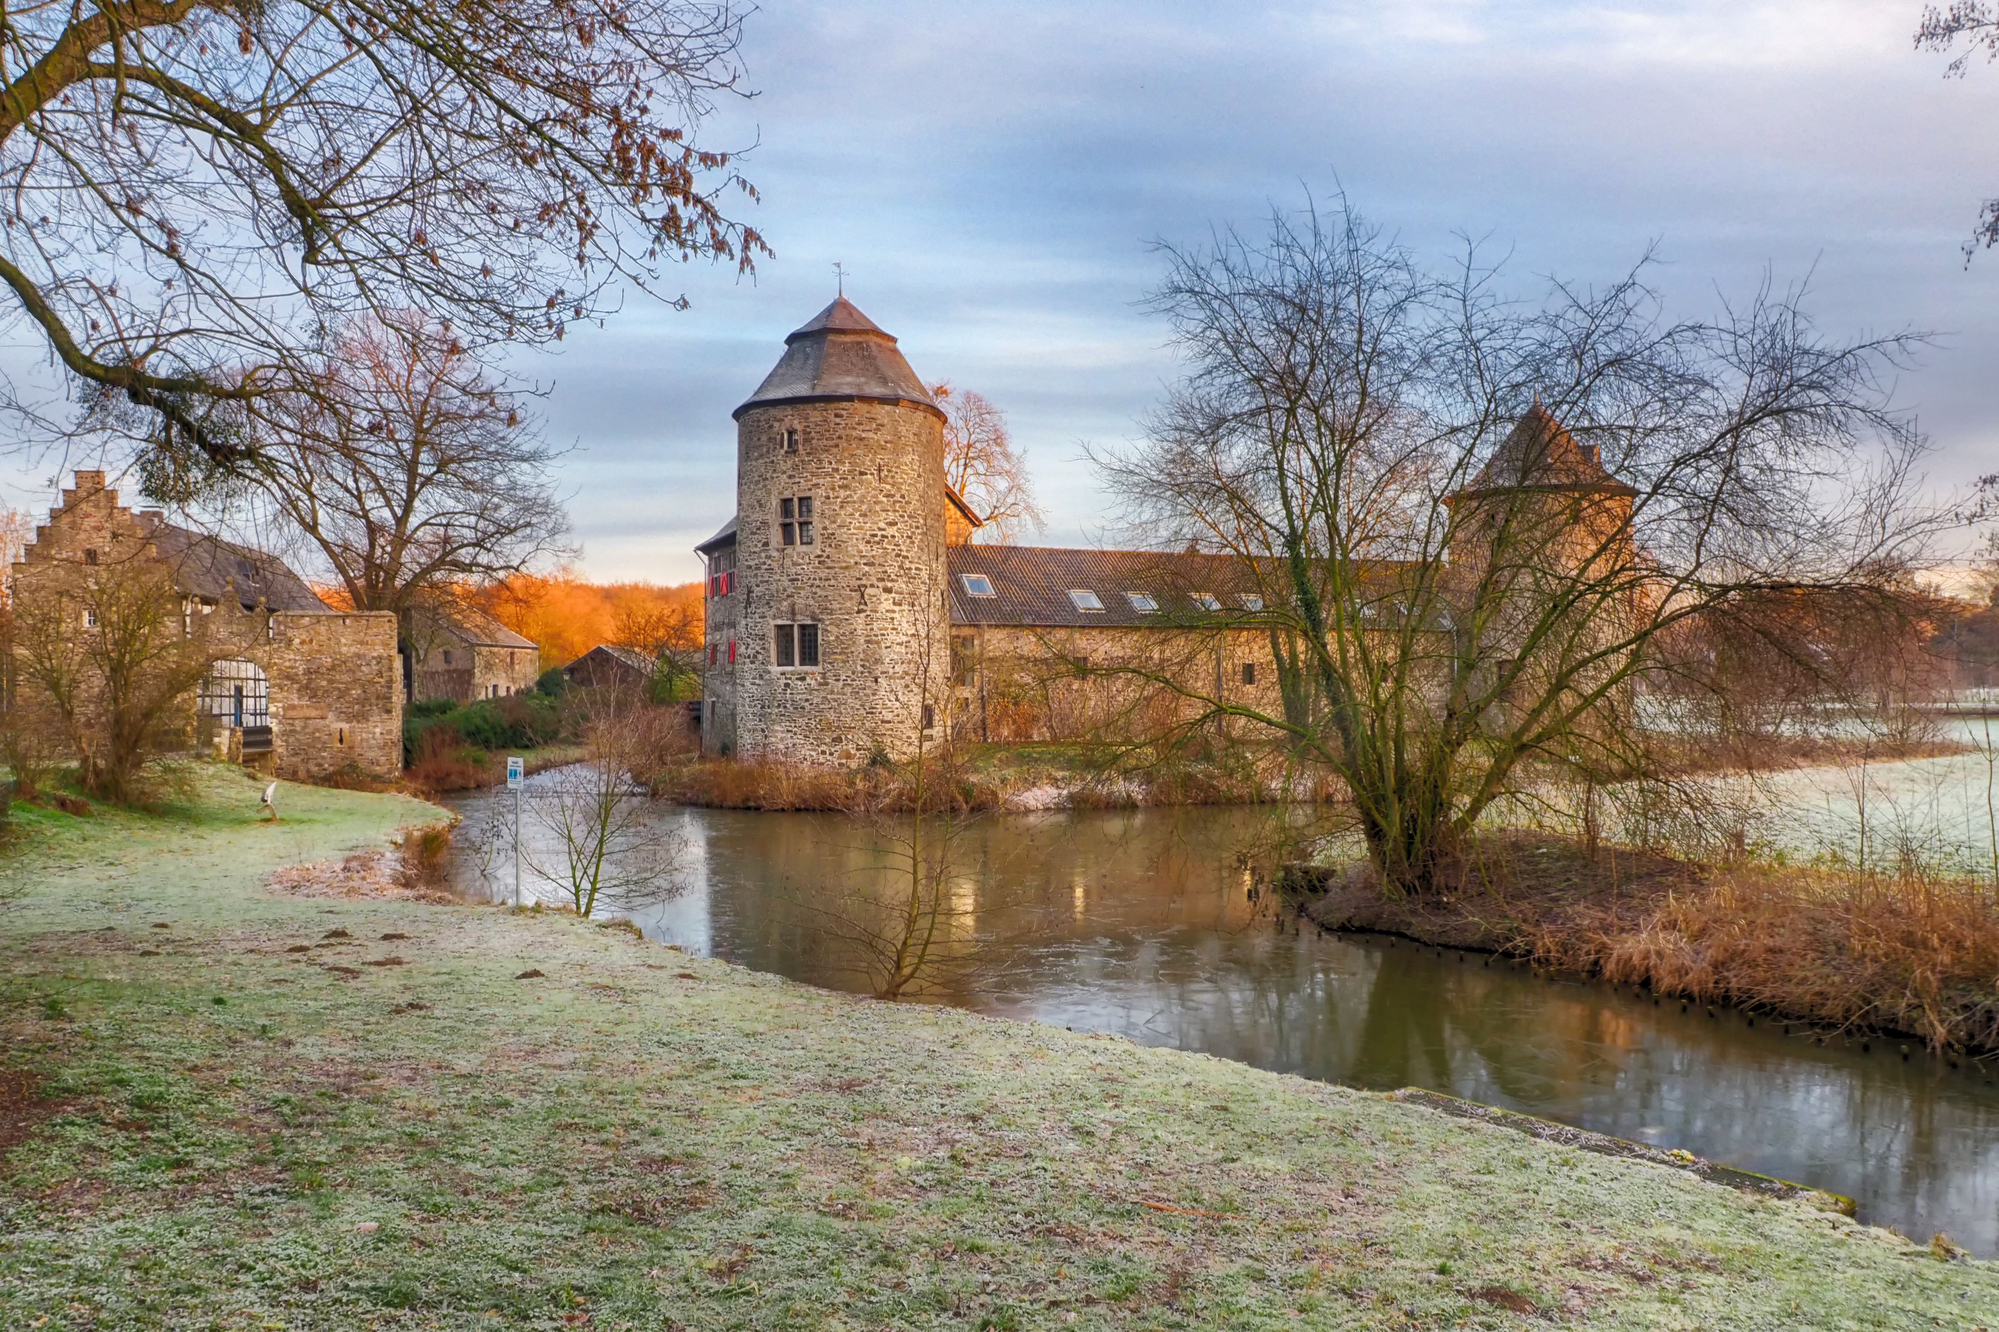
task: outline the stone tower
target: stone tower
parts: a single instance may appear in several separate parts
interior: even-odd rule
[[[888,335],[842,296],[786,338],[786,351],[755,393],[733,413],[738,425],[738,499],[728,591],[712,617],[708,744],[712,751],[824,764],[852,764],[880,751],[899,758],[914,750],[921,730],[936,724],[939,695],[929,687],[948,671],[943,415]]]

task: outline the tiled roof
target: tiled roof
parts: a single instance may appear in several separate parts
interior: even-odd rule
[[[1245,560],[1232,555],[968,545],[948,549],[952,621],[957,624],[1003,626],[1154,626],[1195,622],[1244,613],[1243,596],[1258,593],[1257,573]],[[1094,592],[1104,608],[1100,611],[1081,611],[1069,594],[1074,589]],[[993,596],[972,596],[966,590],[965,575],[983,575],[991,584]],[[1157,604],[1157,611],[1141,611],[1126,594],[1148,593]],[[1192,599],[1197,594],[1209,594],[1220,602],[1220,611],[1210,611]]]
[[[571,669],[587,658],[600,653],[643,674],[650,675],[656,668],[657,664],[654,659],[638,649],[619,645],[600,644],[583,654],[566,669]]]
[[[737,517],[731,517],[716,534],[694,548],[696,553],[704,554],[727,545],[736,544],[738,525]]]
[[[507,628],[492,616],[473,606],[456,603],[438,609],[435,613],[451,633],[469,646],[489,646],[532,649],[538,647],[534,642]]]
[[[896,339],[879,328],[842,296],[786,338],[786,351],[756,391],[732,414],[738,418],[749,408],[787,402],[860,398],[911,403],[938,412],[932,398],[896,346]]]
[[[1610,475],[1601,464],[1596,447],[1579,445],[1570,433],[1537,401],[1522,416],[1504,441],[1496,448],[1472,482],[1459,493],[1467,495],[1517,489],[1572,490],[1637,495],[1636,490]]]
[[[212,535],[168,524],[152,513],[140,516],[159,555],[174,569],[178,591],[220,604],[233,595],[245,609],[261,604],[271,611],[328,613],[330,608],[292,571],[275,556],[226,541]]]

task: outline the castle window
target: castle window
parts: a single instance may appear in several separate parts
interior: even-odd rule
[[[933,730],[935,726],[935,712],[934,705],[926,704],[922,705],[921,714],[921,729],[927,732]]]
[[[729,639],[727,646],[727,658],[728,664],[735,664],[737,656],[737,642],[733,639]]]
[[[799,449],[799,432],[795,429],[787,429],[784,433],[783,447],[786,453],[796,453]]]
[[[1158,611],[1159,607],[1157,599],[1150,593],[1134,591],[1127,591],[1125,595],[1134,610],[1143,613],[1153,613]]]
[[[99,618],[98,611],[94,608],[87,607],[84,611],[84,626],[88,629],[94,629],[99,627]]]
[[[94,548],[87,548],[84,552],[84,562],[86,565],[93,566],[97,565],[99,561],[99,552]]]
[[[782,623],[774,626],[775,642],[775,665],[780,668],[798,668],[811,669],[820,667],[820,651],[819,624],[807,622],[794,624]]]
[[[1104,607],[1099,597],[1092,589],[1069,589],[1068,594],[1075,609],[1080,612],[1102,612]]]
[[[1265,607],[1264,599],[1260,595],[1250,594],[1245,594],[1239,597],[1242,608],[1252,612],[1261,612]]]
[[[1242,684],[1252,686],[1256,685],[1256,664],[1252,662],[1243,662],[1241,669]]]
[[[780,498],[779,510],[781,545],[814,545],[813,499],[810,495]]]
[[[452,650],[446,649],[443,652],[443,664],[448,667],[453,664]]]
[[[1212,594],[1203,592],[1193,594],[1191,599],[1198,608],[1204,611],[1211,612],[1217,611],[1221,608],[1219,599]]]
[[[996,595],[990,579],[986,574],[961,574],[961,584],[968,595],[976,597],[992,597]]]
[[[718,650],[717,645],[709,644],[707,654],[707,664],[712,667],[717,664],[717,658]]]

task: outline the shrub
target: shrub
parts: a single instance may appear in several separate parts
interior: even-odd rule
[[[535,691],[551,699],[561,697],[568,690],[568,681],[559,667],[552,667],[540,673],[534,687]]]
[[[407,829],[396,845],[399,863],[397,877],[405,886],[425,888],[441,887],[447,881],[452,844],[452,830],[449,825],[441,824],[424,827]]]
[[[463,737],[448,723],[434,722],[418,734],[413,758],[404,775],[411,786],[434,793],[475,788],[491,784],[491,776],[483,755],[467,746]]]

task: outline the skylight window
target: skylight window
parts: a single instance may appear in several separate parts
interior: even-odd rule
[[[1193,594],[1191,599],[1198,608],[1204,611],[1212,612],[1217,611],[1221,608],[1219,599],[1214,594],[1202,592]]]
[[[1265,609],[1264,599],[1260,595],[1252,594],[1244,594],[1239,597],[1240,604],[1245,611],[1259,612]]]
[[[1143,613],[1152,613],[1157,611],[1159,607],[1157,599],[1150,593],[1138,591],[1127,591],[1125,595],[1134,610]]]
[[[1078,612],[1101,612],[1105,609],[1099,597],[1092,589],[1070,589],[1067,594]]]
[[[961,575],[961,583],[967,595],[975,597],[994,597],[996,594],[989,576],[982,574],[968,574]]]

